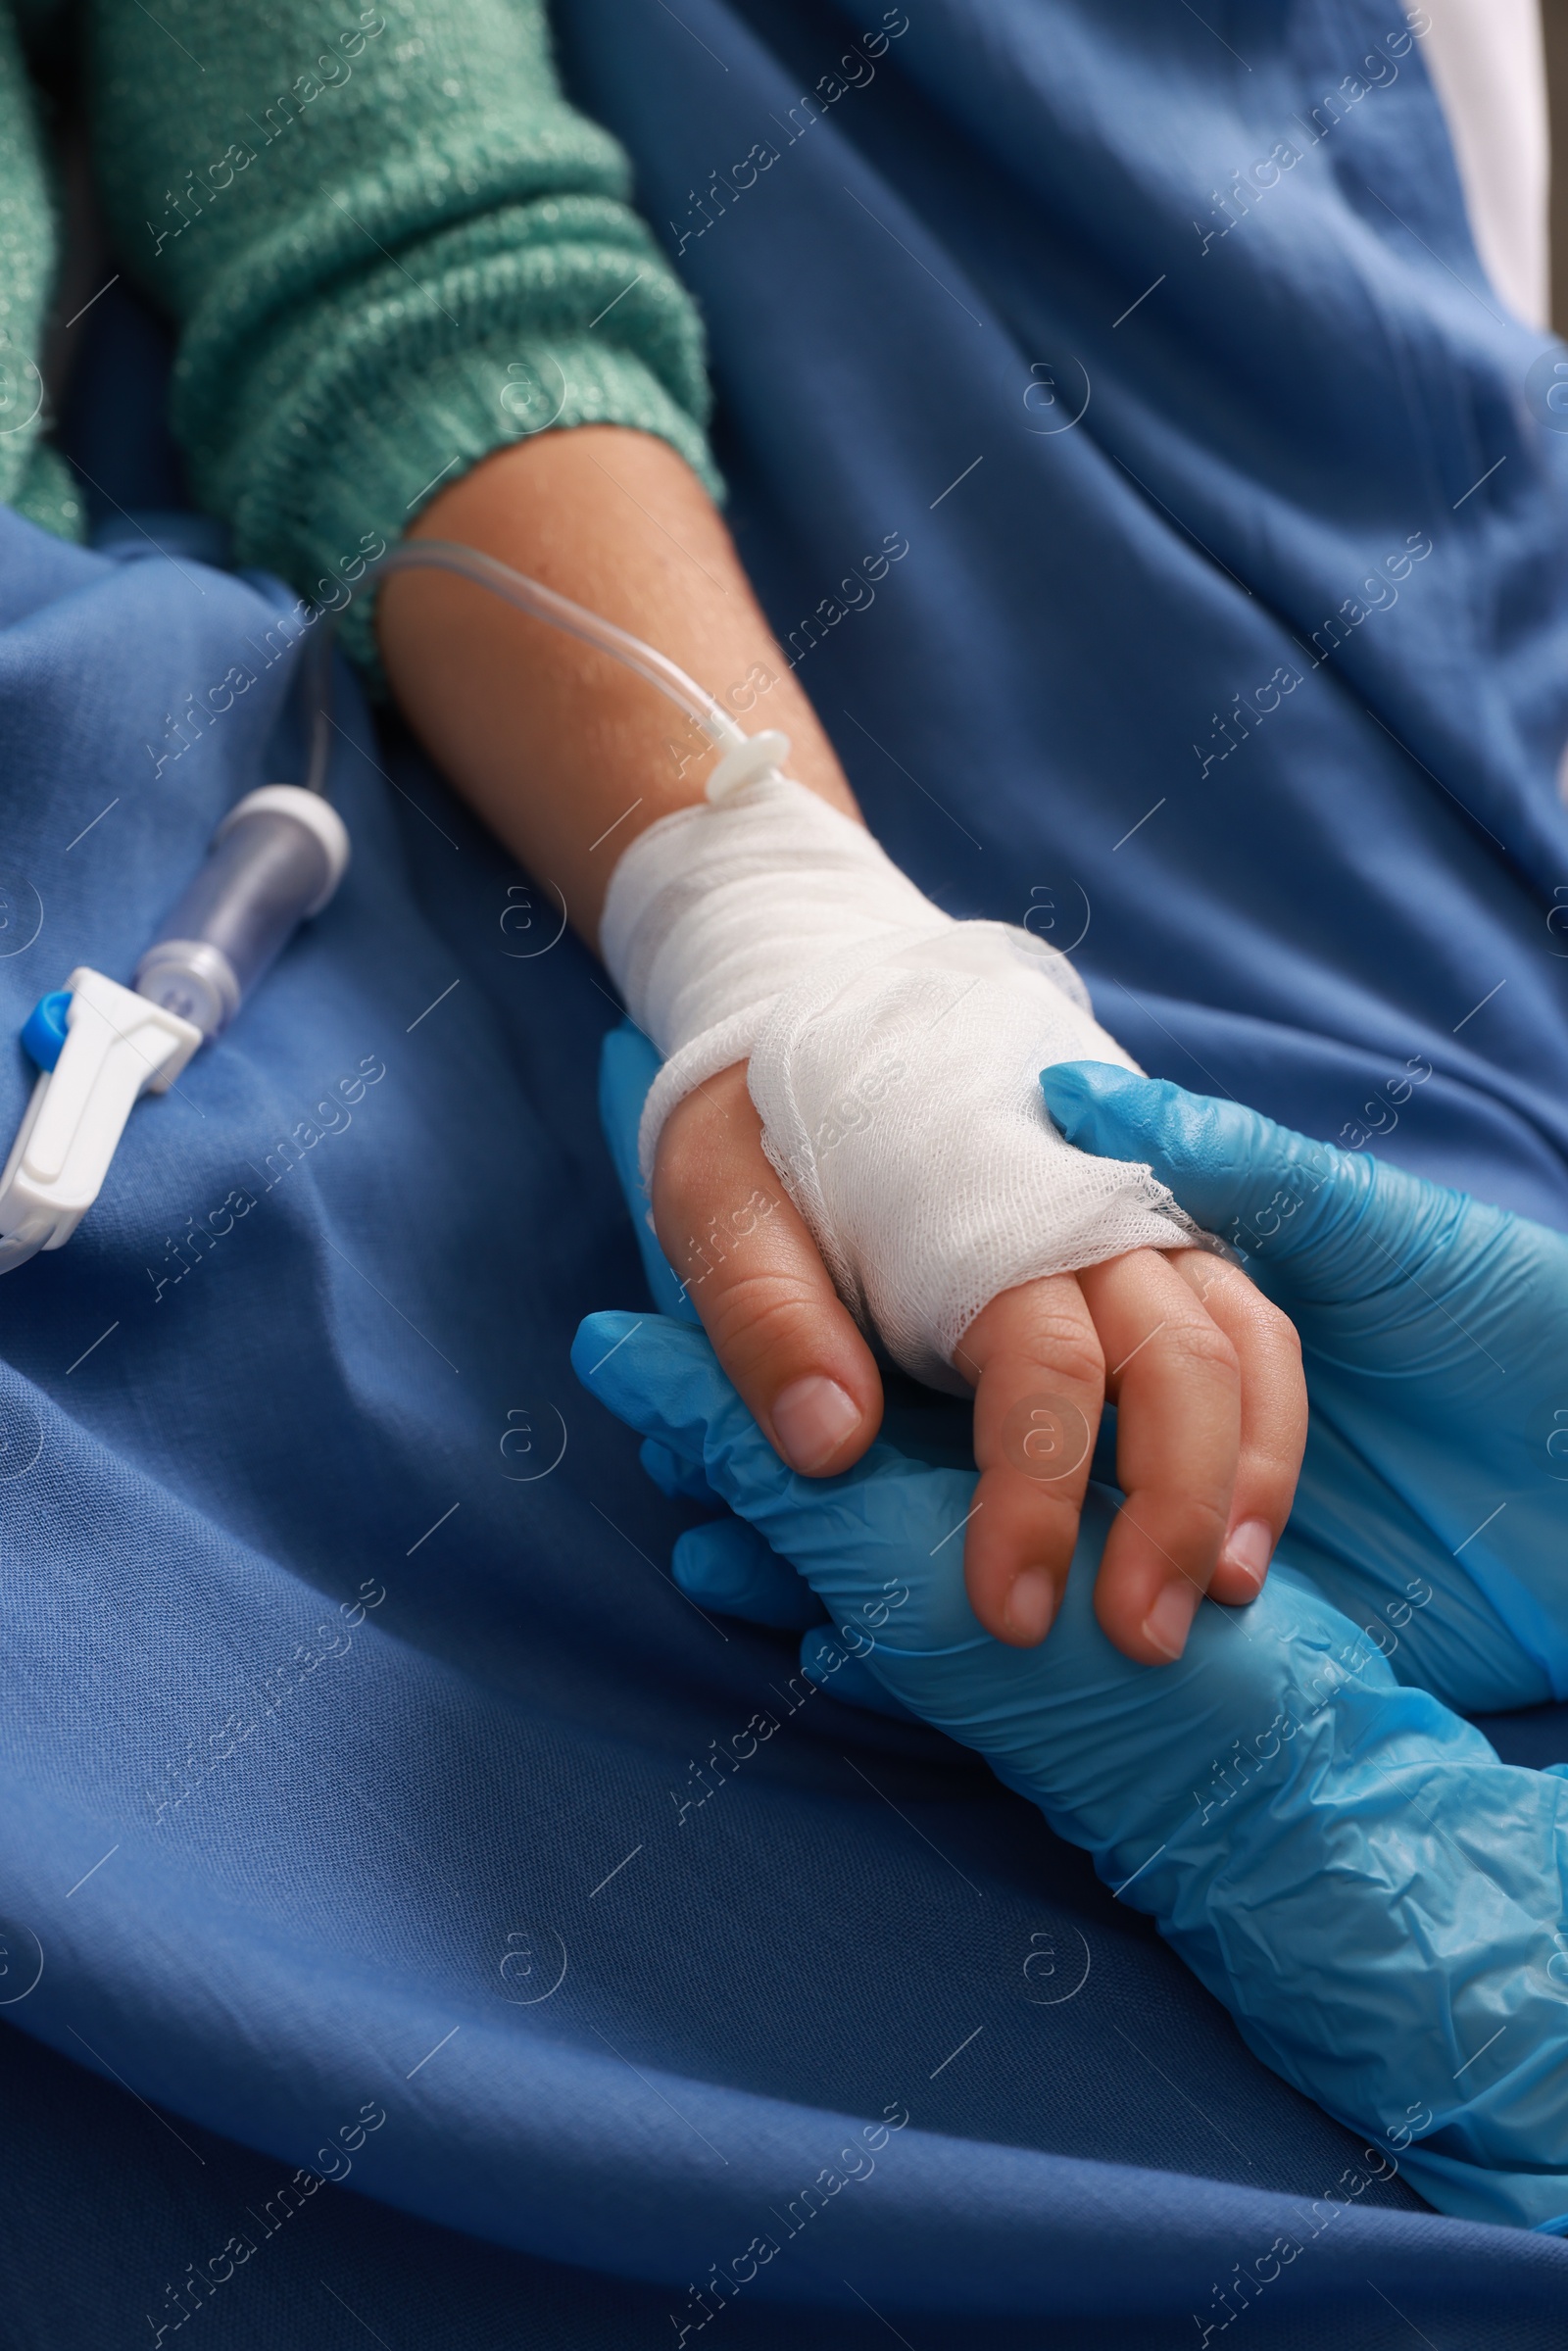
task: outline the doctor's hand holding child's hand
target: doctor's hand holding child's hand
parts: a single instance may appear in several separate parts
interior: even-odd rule
[[[661,1127],[643,1129],[656,1229],[736,1388],[785,1461],[825,1478],[859,1460],[882,1419],[881,1377],[846,1297],[899,1363],[931,1385],[972,1389],[979,1484],[961,1535],[968,1593],[988,1632],[1023,1647],[1047,1635],[1067,1576],[1103,1402],[1117,1405],[1117,1477],[1127,1498],[1105,1546],[1095,1597],[1101,1627],[1127,1657],[1155,1666],[1180,1655],[1201,1595],[1239,1604],[1256,1595],[1289,1512],[1305,1439],[1305,1395],[1294,1327],[1233,1265],[1201,1249],[1148,1169],[1093,1160],[1068,1147],[1041,1109],[1039,1068],[1067,1059],[1124,1061],[1069,970],[1006,925],[954,922],[894,868],[864,831],[834,753],[761,615],[712,501],[663,441],[622,428],[577,426],[502,449],[430,502],[414,530],[493,554],[652,642],[759,729],[787,732],[791,782],[767,775],[710,808],[702,736],[672,744],[668,705],[614,663],[445,573],[407,572],[389,579],[377,603],[379,644],[393,692],[445,771],[606,956],[633,1014],[665,1060]]]
[[[967,1591],[978,1618],[997,1638],[1026,1646],[1047,1634],[1069,1570],[1102,1403],[1117,1405],[1117,1476],[1127,1497],[1107,1541],[1097,1586],[1097,1615],[1107,1636],[1130,1657],[1155,1665],[1179,1655],[1201,1596],[1240,1604],[1255,1596],[1290,1510],[1305,1437],[1305,1396],[1296,1330],[1236,1266],[1202,1249],[1144,1249],[1073,1272],[1036,1280],[997,1295],[963,1333],[954,1360],[974,1391],[974,1453],[982,1475],[963,1539]],[[653,1191],[655,1223],[667,1258],[682,1276],[724,1369],[782,1457],[807,1474],[829,1476],[852,1466],[878,1432],[882,1385],[868,1345],[839,1298],[812,1238],[765,1155],[744,1067],[733,1067],[682,1102],[662,1133]]]

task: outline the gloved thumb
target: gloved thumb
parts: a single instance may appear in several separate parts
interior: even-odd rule
[[[1047,1068],[1040,1079],[1050,1112],[1069,1143],[1096,1154],[1148,1162],[1197,1223],[1234,1247],[1279,1270],[1272,1288],[1281,1297],[1347,1299],[1387,1282],[1391,1255],[1404,1266],[1428,1251],[1460,1209],[1461,1199],[1362,1155],[1344,1151],[1285,1128],[1241,1103],[1194,1095],[1167,1081],[1152,1080],[1112,1065],[1078,1061]]]
[[[629,1020],[604,1037],[599,1070],[599,1107],[602,1126],[631,1220],[646,1277],[659,1312],[695,1327],[700,1319],[687,1290],[668,1263],[652,1227],[649,1201],[638,1171],[638,1130],[645,1100],[662,1063],[656,1050]]]

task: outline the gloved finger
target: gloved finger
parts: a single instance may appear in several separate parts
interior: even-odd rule
[[[1268,1300],[1241,1269],[1206,1249],[1172,1250],[1168,1260],[1234,1347],[1241,1369],[1241,1433],[1229,1525],[1209,1588],[1209,1596],[1226,1604],[1244,1604],[1255,1598],[1292,1509],[1306,1439],[1308,1408],[1299,1339],[1290,1319]]]
[[[956,1368],[975,1382],[974,1453],[982,1473],[964,1539],[964,1571],[970,1605],[988,1633],[1015,1646],[1030,1646],[1045,1638],[1058,1606],[1074,1550],[1104,1389],[1104,1358],[1084,1294],[1073,1275],[1056,1275],[1020,1285],[992,1299],[965,1331],[955,1357]]]
[[[1140,1249],[1081,1271],[1078,1278],[1105,1352],[1107,1390],[1118,1405],[1118,1481],[1125,1494],[1102,1558],[1095,1611],[1107,1637],[1129,1657],[1153,1665],[1180,1657],[1196,1612],[1211,1582],[1230,1522],[1241,1442],[1242,1366],[1235,1345],[1161,1251]]]
[[[717,1506],[719,1498],[714,1495],[702,1466],[688,1462],[657,1440],[647,1439],[639,1448],[639,1462],[653,1483],[668,1497],[689,1499]]]
[[[1202,1227],[1279,1271],[1279,1294],[1343,1301],[1385,1290],[1392,1271],[1410,1272],[1443,1242],[1459,1198],[1360,1154],[1348,1153],[1299,1135],[1234,1102],[1196,1096],[1169,1082],[1151,1080],[1106,1063],[1063,1063],[1043,1071],[1041,1082],[1052,1117],[1070,1143],[1090,1152],[1146,1162]]]
[[[869,1348],[840,1300],[814,1243],[762,1151],[760,1121],[747,1091],[745,1068],[737,1064],[689,1095],[668,1117],[660,1140],[653,1184],[654,1218],[665,1253],[682,1279],[727,1374],[783,1460],[808,1476],[834,1476],[858,1459],[876,1435],[881,1413],[881,1384]]]
[[[602,1040],[599,1076],[599,1107],[601,1123],[631,1220],[645,1273],[657,1311],[693,1324],[699,1320],[695,1305],[664,1255],[652,1226],[650,1205],[638,1169],[638,1132],[644,1102],[662,1063],[650,1040],[628,1020]]]
[[[681,1534],[673,1548],[671,1564],[675,1584],[703,1608],[777,1630],[794,1631],[821,1624],[826,1611],[804,1578],[742,1519],[731,1517]]]
[[[707,1474],[709,1431],[728,1414],[748,1419],[702,1331],[648,1312],[600,1311],[584,1317],[573,1339],[570,1357],[575,1376],[617,1417],[673,1458],[689,1474]],[[710,1490],[729,1502],[730,1493],[715,1485]],[[754,1429],[757,1445],[766,1453],[765,1443]]]
[[[922,1720],[883,1686],[862,1656],[855,1654],[832,1626],[817,1626],[804,1634],[800,1656],[802,1673],[821,1690],[841,1702],[902,1722]]]
[[[571,1363],[583,1385],[628,1425],[689,1462],[703,1461],[713,1493],[765,1536],[821,1595],[835,1624],[873,1636],[880,1654],[891,1640],[933,1656],[983,1640],[965,1595],[956,1542],[944,1546],[945,1533],[962,1528],[969,1515],[976,1482],[972,1474],[912,1462],[880,1442],[848,1472],[829,1481],[804,1478],[786,1468],[726,1377],[705,1334],[650,1314],[601,1313],[586,1318],[573,1341]]]

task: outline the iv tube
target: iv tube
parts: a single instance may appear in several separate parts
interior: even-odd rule
[[[366,568],[361,588],[398,569],[440,568],[472,580],[524,612],[580,639],[621,662],[673,702],[722,752],[734,751],[751,739],[719,703],[666,656],[584,607],[487,555],[458,543],[417,538],[398,544]],[[323,794],[329,758],[329,665],[335,613],[328,621],[318,652],[318,677],[311,758],[306,789]]]
[[[350,856],[347,832],[324,794],[330,748],[330,662],[335,614],[326,620],[315,653],[316,705],[309,775],[305,787],[269,785],[247,796],[219,828],[205,863],[137,965],[134,990],[213,1036],[224,1029],[300,922],[319,911],[333,894]],[[769,731],[751,737],[712,697],[668,658],[600,615],[478,551],[451,542],[416,539],[387,552],[362,575],[368,582],[397,569],[439,568],[466,577],[520,609],[610,655],[669,698],[722,753],[707,786],[710,800],[773,771],[788,753],[788,737]]]

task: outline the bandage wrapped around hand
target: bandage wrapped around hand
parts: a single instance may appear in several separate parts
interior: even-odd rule
[[[1095,1158],[1069,1146],[1051,1122],[1040,1096],[1040,1070],[1072,1059],[1138,1067],[1094,1018],[1085,988],[1064,958],[1019,928],[948,917],[891,863],[867,831],[803,787],[772,772],[715,804],[687,808],[650,827],[624,853],[611,881],[602,929],[603,954],[634,1018],[665,1058],[641,1121],[640,1165],[648,1183],[663,1119],[686,1095],[731,1064],[745,1061],[767,1154],[812,1235],[843,1299],[901,1366],[935,1388],[967,1393],[953,1363],[964,1331],[991,1298],[1022,1283],[1098,1263],[1137,1248],[1190,1244],[1195,1230],[1148,1167]]]

